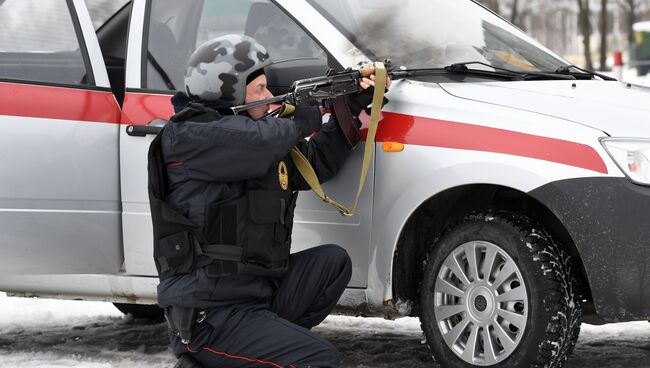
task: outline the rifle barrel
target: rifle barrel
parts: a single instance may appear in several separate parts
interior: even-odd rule
[[[239,112],[247,110],[253,108],[265,105],[270,104],[280,103],[286,100],[290,96],[289,92],[288,94],[281,95],[266,99],[257,101],[247,104],[231,107],[234,114],[238,114]]]

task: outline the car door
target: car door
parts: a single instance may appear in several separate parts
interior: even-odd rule
[[[0,272],[6,274],[91,273],[96,274],[115,273],[120,269],[123,259],[120,228],[120,212],[118,166],[118,138],[120,111],[111,91],[106,71],[92,24],[83,0],[0,0],[0,158]]]
[[[123,114],[127,127],[120,132],[124,236],[125,246],[125,265],[127,273],[146,275],[156,275],[152,255],[152,233],[146,187],[146,152],[156,132],[147,125],[157,119],[168,119],[172,113],[170,98],[176,90],[182,90],[186,62],[194,49],[203,42],[221,35],[236,33],[249,35],[265,45],[275,63],[268,72],[269,86],[275,94],[283,91],[296,79],[324,74],[328,67],[340,68],[336,60],[296,22],[297,14],[288,15],[272,1],[193,0],[182,2],[171,0],[134,0],[127,59],[126,93]],[[359,212],[352,218],[342,217],[332,208],[325,205],[312,194],[305,191],[299,198],[293,237],[293,251],[299,250],[325,243],[335,243],[344,246],[351,255],[355,268],[351,286],[365,286],[367,271],[372,184],[370,179],[362,198]],[[356,187],[362,152],[357,150],[340,175],[325,186],[325,190],[333,197],[351,204]]]

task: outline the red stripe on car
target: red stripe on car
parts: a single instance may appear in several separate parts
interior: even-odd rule
[[[173,114],[173,107],[171,103],[171,96],[163,94],[126,93],[123,107],[122,124],[145,125],[156,119],[161,119],[168,120]]]
[[[591,147],[584,144],[501,129],[470,124],[388,112],[383,112],[376,138],[377,142],[394,141],[406,144],[449,148],[499,153],[543,160],[582,168],[606,174],[608,173],[607,166],[597,152]],[[173,114],[169,95],[132,94],[127,94],[124,106],[124,113],[128,118],[122,122],[133,124],[146,124],[157,118],[167,118]],[[362,120],[366,129],[369,120],[368,114],[362,113]],[[367,129],[363,130],[364,140]]]
[[[578,167],[606,174],[608,173],[607,166],[594,148],[584,144],[501,129],[477,125],[388,112],[384,112],[377,133],[376,142],[393,141],[406,144],[498,153],[537,159]],[[0,82],[0,115],[11,115],[114,123],[120,121],[117,106],[111,93],[67,88]],[[121,120],[121,124],[145,125],[156,119],[167,119],[174,113],[170,100],[171,96],[166,94],[131,93],[126,93]],[[364,124],[363,137],[367,132],[368,116],[362,112]]]
[[[606,174],[608,173],[607,166],[595,149],[587,145],[574,142],[489,127],[388,112],[384,112],[377,133],[376,142],[393,141],[407,144],[499,153],[543,160],[582,168]],[[367,123],[364,121],[364,136],[367,132]]]
[[[112,93],[108,91],[98,91],[83,89],[3,82],[0,82],[0,115],[43,118],[108,123],[120,123],[120,110]]]

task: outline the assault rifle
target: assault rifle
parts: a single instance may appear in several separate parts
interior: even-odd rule
[[[253,108],[269,104],[280,104],[285,103],[293,105],[315,103],[321,104],[324,100],[332,100],[340,96],[359,92],[359,81],[362,77],[366,77],[374,74],[374,66],[367,66],[360,69],[356,69],[348,68],[339,72],[329,69],[325,76],[302,79],[294,82],[287,93],[267,99],[257,101],[247,104],[231,107],[234,114]],[[447,73],[444,69],[433,68],[421,69],[404,69],[392,71],[387,60],[387,74],[392,79],[402,79],[410,76],[423,75],[429,75]]]
[[[317,103],[343,95],[355,93],[359,91],[359,79],[363,76],[370,76],[374,71],[374,67],[367,67],[360,70],[354,70],[349,68],[340,72],[333,71],[332,69],[328,70],[325,76],[303,79],[294,82],[287,93],[267,99],[257,101],[247,104],[231,107],[234,114],[253,108],[269,104],[278,104],[285,103],[293,105]]]

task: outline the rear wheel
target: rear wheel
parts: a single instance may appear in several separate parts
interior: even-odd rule
[[[125,314],[129,314],[136,318],[148,319],[152,321],[161,322],[165,319],[163,310],[156,305],[133,304],[123,303],[113,303],[116,308]]]
[[[445,233],[430,252],[421,289],[421,323],[429,346],[437,360],[444,366],[463,367],[487,366],[502,367],[561,367],[575,344],[579,333],[581,312],[570,259],[549,234],[524,216],[506,212],[471,214]]]

